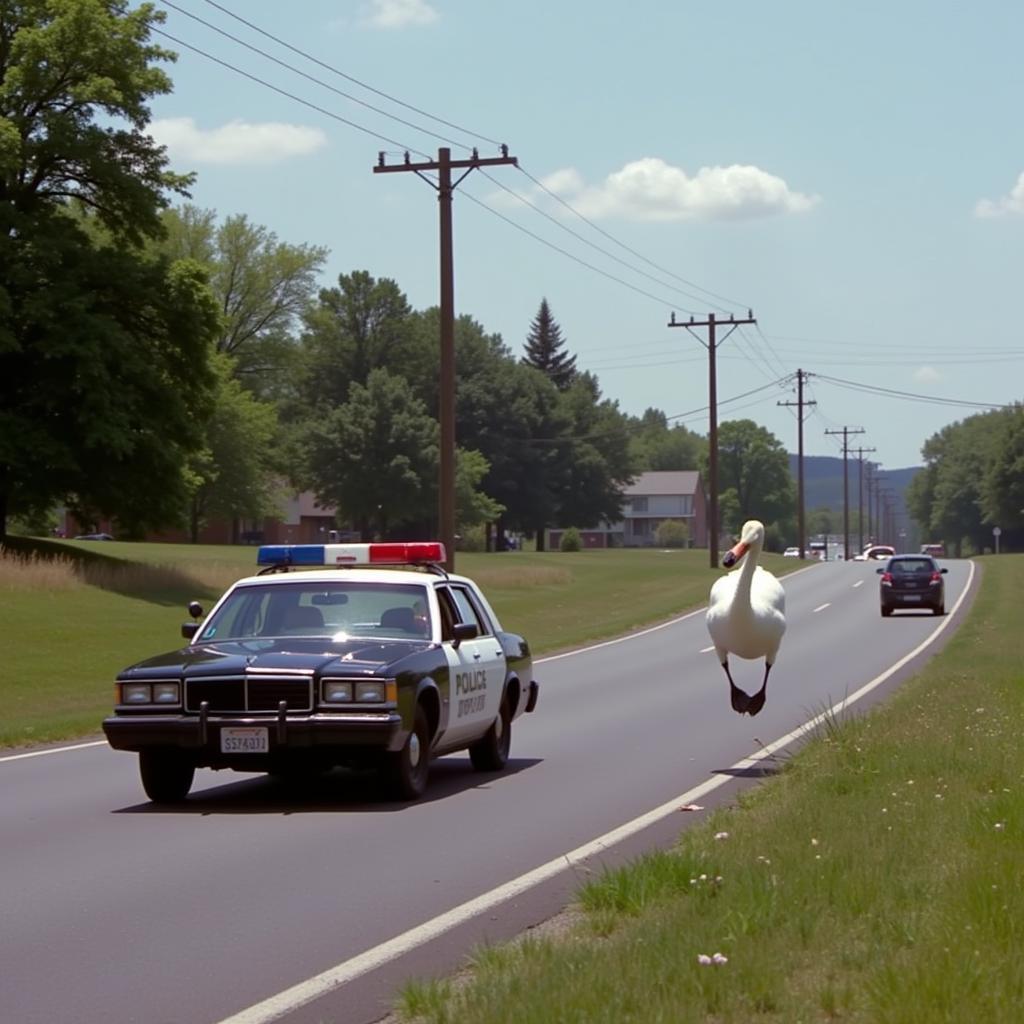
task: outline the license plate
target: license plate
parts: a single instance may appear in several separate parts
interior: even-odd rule
[[[904,600],[912,602],[916,602],[921,600],[921,594],[904,594]]]
[[[268,727],[226,727],[221,729],[220,744],[221,753],[266,753],[269,749]]]

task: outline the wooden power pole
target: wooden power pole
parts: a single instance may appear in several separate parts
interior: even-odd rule
[[[864,550],[864,453],[876,452],[875,448],[858,447],[852,450],[857,453],[859,461],[858,487],[859,491],[858,498],[858,555]]]
[[[849,452],[848,441],[849,434],[865,434],[864,428],[853,428],[845,426],[840,430],[826,430],[825,435],[842,434],[843,438],[843,464],[844,486],[843,490],[844,512],[844,560],[850,560],[849,543],[849,505],[847,460]]]
[[[697,321],[691,316],[688,322],[677,322],[673,312],[668,327],[684,327],[706,346],[709,358],[709,426],[708,519],[710,568],[718,568],[719,515],[718,510],[718,460],[717,415],[716,349],[738,326],[757,323],[752,311],[748,311],[748,318],[736,320],[732,315],[727,319],[717,320],[712,312],[706,321]],[[699,327],[708,328],[708,337],[706,343],[692,330]],[[728,327],[729,331],[720,339],[716,341],[716,330],[718,326]]]
[[[389,165],[381,151],[373,173],[414,172],[437,190],[440,219],[440,376],[439,399],[440,450],[439,467],[439,533],[446,550],[448,571],[453,570],[455,562],[455,422],[454,281],[452,229],[452,198],[455,189],[473,169],[498,165],[517,165],[517,158],[509,156],[507,146],[501,145],[501,157],[481,158],[474,148],[470,159],[452,160],[449,148],[439,148],[437,161],[411,162],[409,152],[405,153],[403,162]],[[463,174],[453,183],[452,170],[463,170]],[[427,172],[437,172],[436,180],[427,176]]]
[[[804,456],[804,436],[803,432],[804,416],[804,407],[817,405],[814,400],[804,400],[803,393],[804,383],[809,374],[798,368],[796,375],[797,379],[797,402],[777,402],[779,406],[790,407],[795,405],[798,410],[798,525],[799,547],[799,557],[802,561],[805,557],[806,529],[805,504]]]

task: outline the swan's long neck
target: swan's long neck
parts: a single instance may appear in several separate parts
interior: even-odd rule
[[[744,556],[737,583],[736,590],[736,595],[742,595],[745,603],[749,604],[752,583],[761,549],[761,544],[755,543],[749,546]]]

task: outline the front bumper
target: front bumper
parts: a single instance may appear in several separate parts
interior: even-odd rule
[[[157,747],[209,752],[220,757],[220,732],[223,727],[268,727],[270,751],[311,750],[316,748],[400,750],[408,734],[397,711],[295,714],[282,712],[272,716],[210,714],[202,711],[198,714],[121,714],[106,718],[102,724],[107,740],[114,749],[138,751]]]

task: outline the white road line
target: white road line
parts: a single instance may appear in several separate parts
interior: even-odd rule
[[[106,745],[106,740],[99,740],[73,745],[46,749],[19,754],[0,757],[0,763],[38,757],[46,755],[77,750],[98,746]]]
[[[715,647],[713,645],[701,649],[699,653],[705,653],[710,652],[715,650]]]
[[[816,613],[822,611],[830,606],[832,602],[827,602],[815,608],[812,613]]]
[[[859,580],[852,585],[854,589],[855,589],[863,585],[864,581],[863,580]]]
[[[950,613],[924,641],[889,668],[840,702],[723,772],[649,812],[507,883],[462,904],[387,941],[217,1023],[222,1024],[267,1024],[337,989],[347,983],[397,958],[474,917],[578,864],[678,811],[681,805],[691,803],[731,781],[737,771],[754,766],[805,735],[830,718],[842,712],[875,689],[924,650],[946,629],[969,592],[974,579],[975,565],[972,560],[967,583]]]

